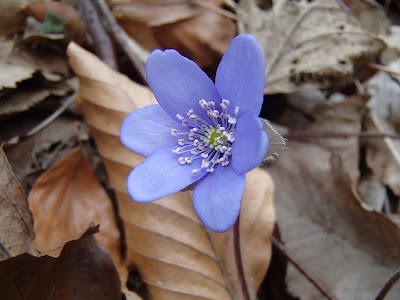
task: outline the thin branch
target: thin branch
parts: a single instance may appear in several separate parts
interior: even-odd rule
[[[73,104],[75,97],[76,93],[74,93],[69,96],[66,99],[62,105],[48,117],[32,129],[27,133],[23,136],[26,137],[33,136],[46,127],[50,124],[57,118]]]
[[[114,50],[113,45],[111,40],[104,29],[99,16],[95,7],[91,1],[85,0],[78,0],[78,4],[79,10],[84,20],[94,44],[94,49],[96,53],[107,65],[116,70],[117,70],[117,63]]]
[[[400,269],[398,269],[386,283],[381,290],[375,299],[376,300],[383,300],[390,290],[400,278]]]
[[[321,293],[330,300],[338,300],[338,298],[321,282],[304,267],[300,265],[300,264],[287,250],[274,235],[272,238],[273,246],[284,255],[287,259],[289,261],[293,264],[295,268],[307,278]]]
[[[110,32],[116,41],[121,47],[137,71],[140,77],[144,83],[148,85],[146,77],[145,67],[134,50],[141,46],[135,45],[131,45],[135,43],[122,28],[121,28],[112,14],[105,0],[98,0],[97,3],[100,10],[104,16],[107,24],[111,32]]]
[[[286,138],[291,139],[306,139],[319,138],[317,139],[326,138],[348,138],[352,137],[369,138],[387,138],[400,139],[400,135],[396,134],[381,133],[365,131],[359,132],[299,132],[295,131],[289,133],[285,135]]]
[[[386,72],[391,74],[400,75],[400,71],[394,70],[387,67],[386,66],[374,63],[369,63],[368,65],[369,67],[377,70]]]
[[[244,299],[246,300],[250,300],[250,298],[246,282],[241,255],[240,240],[240,226],[239,222],[240,216],[239,216],[234,226],[233,232],[234,248],[235,261],[242,290]]]

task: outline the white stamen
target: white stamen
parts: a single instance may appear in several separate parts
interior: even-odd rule
[[[216,165],[226,166],[230,163],[229,159],[232,154],[232,144],[234,140],[234,136],[235,126],[237,122],[237,116],[239,112],[239,107],[235,107],[234,118],[228,114],[229,100],[223,98],[217,110],[215,102],[211,101],[208,102],[204,99],[200,99],[199,106],[206,111],[191,109],[187,112],[188,119],[177,113],[176,118],[181,121],[182,125],[190,128],[189,132],[179,132],[175,129],[171,129],[171,134],[175,136],[179,135],[184,137],[177,139],[177,143],[180,147],[172,150],[173,153],[179,156],[184,153],[189,156],[182,156],[177,159],[181,165],[195,163],[199,163],[200,158],[202,159],[200,167],[210,173],[214,172]],[[191,174],[196,175],[199,171],[199,169],[193,169]],[[210,118],[203,117],[206,115]]]

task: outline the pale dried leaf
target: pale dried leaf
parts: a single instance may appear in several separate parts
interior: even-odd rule
[[[268,151],[265,158],[264,157],[264,161],[270,160],[274,160],[275,156],[279,156],[279,154],[286,146],[287,139],[286,141],[286,139],[282,137],[282,135],[277,132],[268,120],[264,119],[261,118],[263,124],[263,128],[266,133],[268,137],[269,141]]]
[[[371,97],[368,103],[368,107],[373,110],[377,117],[385,119],[396,124],[400,124],[400,76],[398,75],[390,74],[386,72],[379,72],[364,84],[368,93]],[[400,72],[400,59],[399,59],[389,64],[387,68]]]
[[[278,161],[269,169],[276,185],[276,198],[278,222],[285,245],[299,262],[327,286],[341,299],[374,299],[392,272],[400,267],[400,229],[387,218],[379,213],[366,210],[357,199],[355,190],[338,156],[334,156],[320,146],[296,142],[290,142],[287,150],[283,151]],[[321,295],[296,269],[289,267],[287,281],[290,291],[304,299],[321,299]],[[400,292],[400,286],[396,286],[386,299],[397,299]]]
[[[0,260],[4,260],[24,253],[29,253],[34,255],[38,252],[33,248],[33,240],[35,236],[33,229],[33,220],[32,215],[29,209],[28,202],[25,194],[14,175],[3,150],[2,145],[0,148],[0,182],[1,186],[0,193]]]
[[[358,187],[363,202],[371,208],[378,212],[381,212],[385,203],[385,202],[389,201],[386,188],[381,182],[377,176],[371,174],[362,178],[361,177]]]
[[[253,34],[263,47],[266,61],[266,80],[265,93],[269,94],[278,93],[288,93],[305,89],[317,89],[330,87],[333,83],[337,84],[350,78],[357,70],[368,62],[376,58],[385,47],[384,42],[374,35],[363,31],[358,21],[341,7],[336,0],[295,1],[283,0],[274,1],[271,9],[264,11],[258,7],[255,0],[243,0],[237,11],[243,26],[241,31]]]
[[[379,36],[385,41],[385,42],[388,46],[390,48],[396,49],[399,54],[400,52],[400,26],[396,25],[392,25],[388,34]]]
[[[374,0],[343,0],[344,4],[348,6],[351,11],[351,13],[355,15],[361,24],[364,30],[366,30],[375,34],[384,34],[388,33],[391,24],[390,21],[386,15],[384,8],[380,4]]]
[[[15,88],[17,87],[17,83],[29,78],[31,78],[33,74],[36,70],[30,67],[25,67],[18,65],[10,64],[0,61],[0,89],[9,88]]]
[[[380,139],[370,139],[367,143],[366,161],[372,172],[379,177],[382,183],[390,187],[391,190],[398,196],[400,196],[400,142],[398,139],[394,139],[387,137]],[[391,124],[385,120],[379,117],[371,110],[368,115],[368,121],[366,124],[368,130],[374,131],[380,133],[396,135],[396,132]]]
[[[156,103],[153,95],[150,90],[134,83],[106,66],[91,54],[73,44],[68,49],[70,64],[81,80],[80,88],[77,100],[87,122],[90,126],[99,151],[106,166],[111,184],[115,190],[121,215],[124,221],[128,252],[127,263],[137,265],[151,297],[155,299],[182,299],[193,298],[230,299],[241,296],[241,291],[237,276],[237,272],[233,264],[232,247],[226,247],[226,242],[231,243],[232,231],[216,236],[208,232],[198,219],[192,207],[190,192],[180,192],[151,203],[143,204],[133,202],[126,192],[126,179],[132,168],[142,161],[142,157],[127,150],[119,141],[119,132],[122,121],[129,112],[149,104]],[[249,174],[242,206],[241,220],[242,248],[247,282],[253,298],[264,276],[269,263],[271,247],[270,238],[274,222],[274,212],[272,200],[273,185],[268,174],[259,170],[255,170]]]

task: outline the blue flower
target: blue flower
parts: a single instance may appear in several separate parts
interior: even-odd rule
[[[265,77],[263,50],[252,35],[238,35],[233,41],[224,55],[217,70],[215,83],[192,61],[182,56],[174,50],[156,50],[150,54],[146,64],[146,71],[149,84],[159,104],[148,106],[133,112],[123,121],[120,134],[121,141],[127,148],[147,158],[130,173],[127,180],[127,191],[133,200],[139,202],[150,202],[179,191],[196,182],[193,193],[193,206],[198,216],[207,228],[216,232],[225,232],[233,226],[239,214],[241,201],[245,185],[245,174],[260,164],[265,156],[268,148],[268,138],[258,117],[262,105]]]

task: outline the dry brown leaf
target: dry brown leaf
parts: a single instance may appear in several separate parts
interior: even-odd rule
[[[127,271],[121,267],[121,247],[120,234],[116,224],[112,203],[82,151],[79,148],[60,161],[38,178],[29,195],[28,201],[35,221],[34,229],[36,234],[34,243],[37,250],[42,251],[54,248],[63,242],[69,240],[85,231],[92,224],[100,224],[100,232],[96,235],[96,239],[110,251],[117,269],[121,274],[121,278],[127,278]]]
[[[356,19],[340,7],[339,1],[333,0],[298,1],[280,0],[274,1],[271,9],[264,11],[258,7],[255,0],[243,0],[237,10],[239,18],[243,24],[241,31],[253,34],[263,47],[266,61],[266,80],[265,93],[269,94],[280,93],[288,93],[305,89],[316,89],[325,88],[349,79],[357,70],[368,62],[376,58],[385,47],[384,42],[374,35],[364,31]]]
[[[14,175],[3,150],[2,145],[0,148],[0,182],[1,186],[0,193],[0,260],[4,260],[24,253],[36,254],[38,252],[34,249],[32,241],[35,235],[33,229],[33,221],[31,213],[29,209],[25,194]]]
[[[233,38],[236,34],[236,26],[231,20],[224,16],[213,11],[196,4],[195,1],[190,3],[186,1],[164,1],[146,1],[146,2],[135,0],[122,1],[118,0],[108,0],[111,9],[118,21],[128,34],[141,45],[150,51],[156,48],[173,48],[195,61],[202,67],[206,67],[215,64],[225,51]],[[224,1],[219,0],[207,0],[206,2],[218,10]]]
[[[0,35],[6,35],[11,36],[14,34],[23,30],[25,23],[25,17],[21,10],[25,7],[29,0],[2,0],[0,3]]]
[[[126,179],[132,168],[142,161],[143,157],[132,153],[121,145],[119,138],[120,126],[124,118],[130,111],[156,102],[150,90],[134,83],[106,66],[95,57],[72,43],[67,50],[72,68],[78,75],[81,81],[78,97],[78,103],[91,130],[117,196],[121,215],[125,226],[128,252],[127,263],[138,267],[149,292],[154,299],[197,299],[201,298],[222,299],[242,298],[232,252],[232,246],[225,243],[232,243],[232,230],[225,234],[211,234],[201,223],[193,210],[189,192],[180,192],[152,203],[142,204],[133,202],[126,193]],[[274,212],[272,200],[273,184],[268,174],[260,170],[255,170],[248,174],[246,189],[242,205],[241,220],[241,241],[246,279],[253,299],[269,264],[271,246],[270,239],[274,222]]]
[[[28,254],[23,254],[0,262],[0,292],[2,299],[11,299],[15,300],[32,299],[55,299],[62,300],[79,299],[98,300],[121,299],[120,284],[117,273],[108,252],[102,246],[98,244],[94,238],[93,233],[97,232],[98,228],[94,227],[87,230],[78,240],[74,240],[60,246],[56,250],[61,253],[57,259],[46,255],[39,257]]]
[[[386,217],[376,212],[366,210],[356,198],[357,194],[338,156],[334,156],[320,146],[297,142],[289,142],[287,150],[282,152],[278,161],[269,169],[276,185],[276,200],[278,221],[283,239],[288,249],[303,266],[332,290],[341,299],[374,299],[389,277],[400,265],[400,229]],[[297,271],[291,267],[288,271],[287,281],[290,291],[304,299],[321,299],[319,292]],[[386,299],[397,299],[400,292],[400,286],[396,286]]]

